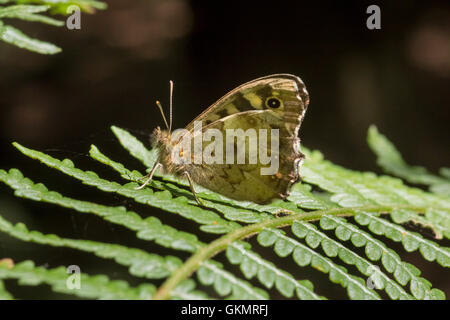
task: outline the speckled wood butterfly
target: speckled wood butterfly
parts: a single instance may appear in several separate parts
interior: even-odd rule
[[[238,87],[228,93],[204,111],[179,134],[175,136],[175,132],[171,132],[172,113],[170,110],[170,126],[163,115],[168,130],[155,129],[152,136],[152,146],[159,150],[158,161],[150,172],[147,180],[140,188],[150,182],[155,171],[162,166],[165,172],[187,178],[196,199],[200,203],[194,189],[194,183],[233,199],[251,201],[262,204],[267,203],[275,198],[284,198],[288,195],[291,185],[300,179],[299,170],[304,157],[300,150],[299,129],[309,102],[309,97],[304,84],[299,77],[288,74],[276,74],[253,80]],[[267,156],[277,164],[276,170],[267,174],[262,171],[270,165],[263,156]],[[226,141],[219,141],[221,134],[226,136]],[[173,87],[171,82],[171,106]],[[266,144],[262,144],[263,138],[267,140]],[[255,157],[253,153],[259,147]],[[209,161],[207,155],[215,161]],[[158,103],[162,114],[162,106]],[[228,134],[233,131],[234,136]],[[197,140],[200,136],[204,140]],[[231,151],[232,156],[228,157]]]

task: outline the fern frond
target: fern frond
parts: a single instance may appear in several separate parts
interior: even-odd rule
[[[38,13],[47,11],[50,7],[49,6],[29,5],[15,5],[4,8],[0,8],[0,19],[5,18],[15,18],[27,21],[35,22],[39,22],[51,25],[58,26],[63,26],[64,22],[45,16],[37,14]]]
[[[338,283],[342,286],[347,289],[348,294],[351,299],[380,299],[379,295],[368,287],[362,278],[351,275],[344,267],[334,263],[314,250],[320,245],[327,256],[332,257],[338,256],[343,261],[348,264],[357,266],[358,270],[363,274],[369,277],[373,277],[373,265],[369,262],[341,244],[322,233],[312,224],[301,221],[296,221],[292,226],[293,233],[300,238],[305,238],[307,243],[312,249],[285,235],[283,231],[275,229],[265,229],[257,237],[259,243],[264,246],[274,246],[276,252],[279,256],[284,257],[292,254],[294,260],[299,266],[303,267],[309,265],[322,272],[328,273],[332,282]],[[393,299],[411,299],[409,295],[401,287],[382,272],[378,272],[376,279],[379,280],[375,283],[377,289],[385,289],[389,296]]]
[[[79,180],[84,184],[93,186],[103,191],[110,192],[114,192],[126,197],[133,199],[137,202],[163,209],[166,211],[180,215],[185,218],[189,219],[206,226],[202,226],[201,230],[218,233],[224,233],[229,232],[239,226],[238,224],[221,218],[219,215],[211,211],[204,210],[189,202],[187,198],[182,196],[174,198],[168,190],[155,192],[148,188],[140,190],[135,189],[138,185],[135,183],[130,183],[123,185],[100,178],[95,172],[89,171],[84,171],[75,167],[74,163],[70,159],[65,159],[61,161],[41,152],[24,147],[17,143],[13,143],[22,153],[47,165]]]
[[[13,297],[6,289],[2,280],[0,280],[0,300],[12,300],[13,298]]]
[[[43,5],[51,8],[51,12],[54,14],[62,14],[66,15],[68,7],[73,5],[77,6],[84,12],[89,13],[93,13],[97,10],[103,10],[108,7],[106,3],[101,1],[93,0],[14,0],[16,3],[24,5],[27,4]],[[2,3],[9,3],[7,1]]]
[[[135,288],[130,287],[128,283],[122,280],[110,280],[107,276],[101,275],[94,276],[81,273],[80,278],[81,285],[79,289],[70,289],[67,285],[68,275],[65,267],[60,267],[52,269],[46,269],[42,267],[36,267],[32,261],[24,261],[15,265],[11,268],[4,265],[0,264],[0,279],[17,279],[21,285],[34,286],[42,284],[47,284],[51,286],[53,291],[63,293],[70,294],[84,298],[109,299],[150,299],[155,291],[155,287],[150,284],[142,284]]]
[[[386,176],[378,177],[372,173],[361,173],[342,168],[323,159],[322,155],[317,152],[313,152],[305,163],[302,172],[304,176],[304,180],[332,193],[330,200],[342,207],[358,207],[377,205],[396,206],[396,209],[409,209],[401,206],[409,206],[417,208],[408,212],[423,213],[429,208],[433,208],[444,211],[450,214],[450,202],[443,198],[435,195],[426,193],[421,190],[405,186],[401,180]],[[441,221],[431,221],[426,218],[416,215],[410,219],[421,223],[426,227],[431,227],[436,234],[436,238],[440,239],[443,235],[447,235],[450,231]]]
[[[370,231],[378,235],[384,235],[390,239],[402,243],[406,251],[411,252],[419,249],[426,260],[433,261],[436,259],[438,263],[445,267],[449,267],[450,259],[449,248],[441,247],[436,243],[432,241],[424,239],[420,234],[406,230],[406,229],[397,224],[408,221],[414,221],[426,226],[429,220],[435,222],[434,227],[442,231],[448,238],[448,230],[450,229],[449,218],[443,211],[429,207],[426,211],[427,220],[412,210],[400,209],[394,209],[391,213],[392,218],[396,224],[391,223],[385,219],[379,218],[376,214],[359,211],[355,216],[355,220],[362,225],[368,225]],[[320,209],[336,207],[336,205],[325,201],[310,192],[311,187],[307,185],[302,185],[298,184],[293,189],[292,201],[296,201],[300,206],[314,207]],[[444,227],[437,227],[441,223]],[[438,240],[441,237],[437,236]]]
[[[337,205],[324,197],[320,197],[315,194],[311,192],[312,187],[310,185],[303,183],[299,183],[292,186],[290,197],[289,195],[288,200],[296,204],[300,207],[306,209],[317,210],[321,210],[339,207]],[[328,199],[332,194],[327,194]]]
[[[60,52],[61,50],[60,48],[50,43],[31,38],[26,35],[19,30],[13,27],[8,25],[4,25],[2,21],[0,21],[0,40],[28,50],[43,54],[55,54]]]
[[[406,251],[410,252],[419,250],[424,258],[429,261],[433,261],[435,260],[444,267],[450,267],[450,248],[446,247],[440,247],[437,243],[423,238],[423,236],[418,233],[409,231],[399,225],[391,223],[385,219],[380,218],[372,213],[359,212],[355,217],[355,219],[359,224],[368,226],[369,230],[378,235],[383,235],[392,240],[397,242],[401,242]]]
[[[29,231],[23,223],[19,223],[14,226],[0,216],[0,230],[18,239],[58,247],[65,247],[93,253],[97,256],[103,258],[112,258],[119,264],[129,267],[130,274],[151,279],[159,279],[167,277],[183,263],[179,258],[172,256],[161,257],[155,254],[150,254],[139,249],[125,247],[121,245],[104,243],[94,241],[63,238],[53,234],[43,234],[37,231]]]
[[[229,261],[233,264],[240,264],[241,270],[248,280],[256,275],[259,281],[268,288],[270,288],[275,284],[276,289],[285,297],[292,297],[295,290],[299,299],[309,299],[318,300],[322,298],[313,292],[313,286],[311,282],[306,280],[297,280],[287,272],[278,268],[272,263],[261,257],[261,256],[250,249],[250,244],[241,242],[233,242],[226,248],[226,254]]]
[[[54,14],[67,14],[67,8],[72,5],[76,5],[84,12],[89,13],[93,13],[97,10],[103,10],[108,7],[107,3],[101,1],[93,0],[18,0],[18,2],[31,3],[42,4],[47,5],[51,7],[51,12]]]
[[[211,260],[207,260],[200,265],[196,273],[199,282],[205,285],[213,285],[214,289],[219,295],[224,296],[231,294],[230,299],[247,300],[263,300],[268,299],[269,295],[266,291],[260,288],[252,286],[249,282],[243,280],[235,276],[231,273],[223,269],[223,265],[221,263]]]
[[[207,300],[211,299],[207,294],[198,290],[195,290],[196,286],[195,282],[191,279],[187,279],[178,285],[172,292],[172,294],[171,299],[176,300]]]
[[[30,179],[23,177],[22,173],[16,169],[11,169],[8,173],[4,170],[0,170],[0,180],[7,184],[15,190],[15,195],[24,198],[56,204],[63,207],[75,209],[76,211],[95,214],[101,217],[107,221],[121,225],[137,232],[137,237],[146,240],[153,240],[160,245],[180,250],[190,251],[194,251],[201,245],[196,236],[185,232],[179,231],[172,227],[163,225],[159,219],[155,217],[150,217],[146,219],[142,219],[136,212],[128,211],[123,207],[111,207],[70,198],[53,191],[49,191],[43,184],[34,184]]]
[[[377,156],[377,164],[381,166],[386,172],[391,173],[406,180],[411,183],[427,185],[430,186],[430,191],[446,196],[450,196],[450,178],[444,174],[449,170],[444,168],[440,171],[443,172],[442,176],[437,176],[428,172],[426,168],[418,166],[411,166],[406,163],[401,155],[396,148],[384,135],[380,134],[375,126],[371,126],[369,129],[367,139],[368,143],[372,150]]]
[[[23,48],[43,54],[54,54],[60,52],[60,48],[50,43],[31,38],[26,35],[19,30],[11,26],[4,24],[1,19],[8,18],[15,18],[23,20],[45,23],[55,26],[61,26],[65,24],[63,22],[36,13],[46,12],[51,7],[44,5],[12,5],[14,6],[0,7],[0,40],[17,46]]]
[[[30,179],[26,178],[16,169],[11,169],[9,173],[0,169],[0,180],[11,186],[14,189],[17,196],[39,201],[44,201],[57,204],[64,207],[72,208],[81,212],[87,212],[96,214],[108,221],[114,223],[124,226],[137,232],[137,237],[146,240],[154,240],[157,244],[179,250],[192,252],[206,245],[197,240],[196,236],[185,232],[179,231],[172,227],[162,224],[156,217],[150,217],[144,220],[140,216],[133,212],[127,211],[122,207],[109,207],[70,198],[62,196],[58,193],[49,190],[42,184],[34,184]],[[205,263],[204,267],[214,273],[217,281],[231,282],[234,296],[239,297],[246,297],[246,299],[260,299],[267,298],[267,294],[253,287],[249,284],[220,269],[211,263]],[[98,253],[105,254],[102,250]]]
[[[351,240],[356,247],[365,247],[365,252],[368,258],[373,261],[377,261],[381,259],[382,264],[388,272],[393,273],[396,280],[403,285],[410,283],[410,290],[414,297],[418,299],[430,298],[429,294],[435,294],[435,290],[431,290],[431,283],[420,276],[420,270],[408,263],[402,261],[397,253],[390,249],[382,242],[374,238],[366,232],[349,223],[343,218],[331,216],[324,216],[321,220],[321,227],[326,230],[335,230],[336,235],[340,240],[345,241]]]
[[[67,10],[69,6],[76,5],[83,11],[92,13],[97,9],[106,9],[106,4],[100,1],[80,0],[73,0],[69,1],[65,0],[17,0],[18,5],[0,6],[0,40],[24,49],[42,54],[55,54],[61,52],[61,48],[53,44],[36,39],[30,37],[14,27],[3,23],[2,19],[18,19],[33,22],[38,22],[55,26],[60,27],[65,25],[64,21],[57,20],[39,13],[48,12],[62,14],[68,14]],[[11,1],[0,1],[0,4],[7,4]]]
[[[245,279],[256,277],[265,288],[274,288],[287,298],[295,295],[301,299],[324,299],[314,289],[310,280],[299,280],[256,252],[243,239],[256,234],[259,245],[272,248],[279,257],[291,256],[300,267],[309,266],[329,275],[330,282],[344,286],[350,299],[381,299],[375,289],[384,290],[391,299],[445,299],[445,295],[420,276],[421,272],[414,266],[401,260],[400,256],[372,234],[400,242],[407,252],[418,250],[426,260],[435,261],[448,268],[450,257],[449,249],[401,226],[402,222],[411,221],[434,230],[436,240],[450,234],[450,204],[445,197],[406,186],[400,179],[348,170],[326,161],[319,152],[306,152],[308,157],[301,171],[306,183],[295,185],[287,201],[277,200],[268,205],[258,205],[248,202],[232,200],[203,188],[197,188],[205,206],[199,207],[190,192],[187,181],[169,175],[158,173],[147,189],[135,190],[141,173],[109,158],[93,145],[89,151],[91,157],[116,171],[126,182],[122,184],[101,178],[96,173],[78,169],[70,159],[61,160],[14,143],[15,147],[24,154],[85,184],[106,192],[118,194],[140,203],[161,209],[197,223],[201,231],[222,235],[210,243],[203,243],[193,234],[178,230],[153,217],[142,219],[136,212],[128,211],[123,207],[112,207],[70,198],[49,190],[41,183],[35,184],[18,170],[0,171],[0,180],[13,188],[17,196],[97,215],[107,221],[121,225],[136,232],[137,237],[171,249],[193,253],[191,257],[183,262],[175,256],[164,257],[133,248],[86,240],[67,239],[34,231],[28,231],[22,223],[14,226],[0,217],[0,230],[22,240],[56,246],[73,248],[92,253],[102,258],[112,258],[118,263],[128,267],[131,274],[140,277],[166,279],[157,291],[153,286],[152,299],[209,299],[205,293],[197,289],[191,275],[195,273],[200,284],[211,285],[219,296],[237,299],[269,299],[268,293],[227,270],[224,265],[210,258],[225,250],[228,262],[239,265]],[[124,148],[147,167],[152,167],[158,157],[156,151],[147,149],[140,141],[123,129],[111,127]],[[341,263],[353,266],[376,286],[371,288],[360,276],[349,272]],[[354,252],[346,243],[364,248],[367,259]],[[318,221],[321,229],[333,231],[337,239],[328,236],[311,222]],[[368,228],[371,233],[364,231],[344,217],[354,217],[355,222]],[[279,228],[290,226],[294,236],[289,236]],[[381,214],[390,214],[394,222],[382,218]],[[382,265],[384,270],[380,270],[375,263]],[[409,287],[410,294],[404,290]]]

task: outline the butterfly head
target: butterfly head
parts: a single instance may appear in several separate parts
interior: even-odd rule
[[[164,150],[169,152],[171,148],[171,135],[170,131],[166,130],[160,130],[162,129],[158,126],[159,127],[155,128],[151,137],[151,144],[153,148],[156,148],[161,151]]]
[[[166,158],[170,157],[171,152],[173,148],[171,144],[172,120],[172,112],[173,90],[173,81],[169,81],[170,94],[169,119],[168,123],[160,102],[156,100],[156,104],[160,111],[163,119],[165,123],[167,130],[163,130],[158,126],[153,132],[151,139],[151,143],[152,147],[159,150],[159,154],[160,159],[164,160]]]
[[[158,161],[162,164],[164,169],[170,172],[173,165],[172,157],[173,145],[171,141],[171,132],[168,130],[163,130],[159,127],[155,128],[151,137],[151,142],[152,148],[156,148],[158,151]]]

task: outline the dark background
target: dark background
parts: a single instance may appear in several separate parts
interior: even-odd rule
[[[151,130],[164,122],[153,102],[158,98],[168,109],[168,80],[175,80],[174,127],[182,127],[229,90],[244,82],[273,73],[291,73],[302,77],[310,94],[311,102],[300,132],[302,143],[309,148],[321,150],[332,162],[354,169],[381,172],[375,165],[375,158],[365,143],[368,126],[374,124],[397,146],[409,163],[423,165],[434,172],[449,163],[448,133],[450,93],[450,6],[447,1],[395,1],[385,2],[337,1],[254,1],[108,0],[109,8],[92,15],[82,14],[81,30],[75,31],[34,23],[10,22],[31,36],[54,43],[63,49],[62,53],[52,56],[42,56],[0,42],[0,168],[19,167],[26,176],[66,195],[107,204],[124,205],[147,216],[153,213],[169,224],[199,233],[196,225],[160,211],[142,207],[116,196],[105,195],[57,173],[23,156],[10,145],[12,141],[46,152],[58,158],[70,157],[80,168],[97,170],[112,180],[117,177],[88,158],[89,144],[95,144],[110,157],[127,165],[129,169],[146,170],[143,166],[128,156],[118,145],[109,129],[111,124],[126,128],[147,143]],[[123,243],[164,254],[175,254],[134,238],[132,233],[92,217],[52,206],[14,198],[10,188],[0,185],[0,213],[13,222],[23,221],[31,228],[64,236]],[[28,258],[50,267],[72,263],[79,264],[89,273],[104,272],[105,261],[67,249],[54,249],[22,242],[0,235],[0,257]],[[414,254],[402,256],[424,270],[425,276],[436,286],[449,294],[448,277],[436,263],[428,263]],[[366,7],[377,3],[381,8],[381,30],[368,30]],[[319,293],[341,299],[344,290],[334,285],[330,288],[325,275],[317,273]],[[108,264],[111,277],[123,278],[125,269]],[[34,293],[14,287],[19,297],[34,297]],[[293,265],[285,266],[300,279],[306,277]],[[201,234],[202,240],[212,239],[211,235]],[[60,297],[44,290],[48,297]],[[138,280],[128,277],[131,284]]]

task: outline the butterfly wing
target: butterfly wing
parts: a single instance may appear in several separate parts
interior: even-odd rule
[[[202,121],[203,127],[223,118],[238,113],[255,110],[263,110],[268,108],[264,104],[270,96],[277,95],[285,95],[289,100],[288,104],[296,104],[286,111],[295,113],[296,117],[302,119],[309,103],[309,97],[304,84],[299,77],[289,74],[275,74],[256,79],[246,83],[234,89],[221,98],[200,114],[190,123],[185,128],[190,131],[194,130],[194,121]],[[282,108],[277,111],[281,112],[285,110]]]
[[[291,75],[275,75],[254,80],[237,88],[226,95],[193,121],[202,121],[203,127],[203,133],[209,129],[217,129],[226,137],[225,133],[227,129],[242,130],[255,129],[259,139],[260,128],[268,131],[266,149],[257,150],[271,156],[278,163],[276,171],[271,174],[262,174],[261,168],[267,168],[268,164],[263,164],[258,156],[257,163],[249,164],[249,146],[247,137],[245,143],[245,163],[225,163],[197,164],[193,163],[186,168],[193,180],[200,185],[234,199],[241,200],[249,200],[258,203],[265,203],[274,198],[283,198],[288,195],[289,187],[299,179],[298,168],[304,156],[299,152],[299,144],[298,131],[309,101],[307,93],[303,84],[299,78]],[[270,133],[272,129],[278,129],[279,140],[279,147],[274,149],[270,148],[271,144]],[[231,149],[237,150],[242,147],[242,140],[234,139],[229,142],[228,138],[223,144],[222,153],[226,154],[226,143],[232,143]],[[270,98],[275,98],[281,103],[276,107],[267,103]],[[186,128],[193,131],[193,123]],[[202,151],[207,146],[203,144]],[[196,139],[194,134],[191,139]]]

